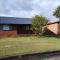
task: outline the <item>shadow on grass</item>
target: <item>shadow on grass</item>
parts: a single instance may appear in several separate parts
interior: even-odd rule
[[[60,35],[37,35],[35,36],[39,38],[42,37],[42,38],[46,37],[51,38],[49,37],[54,38],[52,37],[60,39]]]

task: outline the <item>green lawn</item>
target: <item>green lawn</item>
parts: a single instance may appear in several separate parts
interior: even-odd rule
[[[42,52],[51,51],[60,50],[60,38],[52,37],[41,37],[32,36],[28,37],[22,37],[8,38],[1,38],[0,41],[0,57],[8,56],[13,55],[19,55],[28,54]]]

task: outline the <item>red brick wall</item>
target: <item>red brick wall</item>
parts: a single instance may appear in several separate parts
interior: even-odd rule
[[[59,34],[58,29],[58,23],[53,24],[47,25],[47,28],[55,34],[57,34],[55,35]]]
[[[7,37],[12,36],[16,36],[17,35],[17,31],[15,30],[6,30],[8,31],[4,30],[0,30],[0,36],[9,36]]]

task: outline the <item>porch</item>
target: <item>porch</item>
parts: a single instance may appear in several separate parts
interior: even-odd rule
[[[17,34],[33,34],[33,31],[31,29],[31,25],[27,24],[21,24],[19,25],[20,24],[16,25],[17,27]]]
[[[33,31],[31,29],[31,25],[27,24],[0,24],[0,36],[15,36],[21,34],[33,34]]]

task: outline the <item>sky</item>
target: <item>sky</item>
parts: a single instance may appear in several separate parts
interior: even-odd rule
[[[36,15],[42,15],[46,17],[50,20],[56,21],[55,20],[57,19],[53,16],[53,12],[60,4],[60,0],[0,0],[0,16],[6,16],[13,17],[17,17],[30,18]]]

